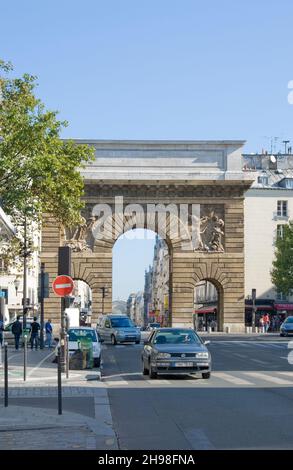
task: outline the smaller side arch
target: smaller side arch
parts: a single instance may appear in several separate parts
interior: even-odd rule
[[[224,325],[224,299],[225,293],[224,286],[216,279],[207,277],[205,278],[198,279],[195,285],[194,292],[194,296],[196,293],[196,286],[201,282],[208,282],[212,284],[215,288],[217,293],[216,308],[216,313],[217,311],[216,317],[213,315],[210,316],[212,322],[213,320],[217,324],[213,326],[219,331],[223,331]],[[207,321],[205,321],[205,326],[207,329],[208,323],[207,325]],[[207,312],[207,310],[203,308],[203,311]],[[194,304],[195,302],[196,298],[195,300],[194,298]]]

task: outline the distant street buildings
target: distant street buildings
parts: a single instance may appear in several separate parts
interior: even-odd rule
[[[259,154],[243,154],[243,171],[249,172],[254,182],[250,189],[245,194],[244,218],[245,224],[245,286],[246,308],[246,323],[251,322],[251,292],[255,287],[257,298],[257,321],[262,313],[268,313],[275,318],[277,326],[286,315],[293,313],[293,296],[278,292],[272,283],[270,274],[275,251],[275,243],[278,238],[283,236],[284,225],[288,224],[289,220],[293,220],[293,157],[290,146],[287,153],[278,153],[273,154],[266,152]]]
[[[11,266],[7,264],[0,254],[0,287],[1,297],[5,299],[4,311],[5,323],[9,322],[15,319],[16,315],[21,314],[23,309],[22,303],[23,295],[23,261],[20,256],[18,262]],[[28,235],[32,244],[31,254],[28,258],[27,281],[27,294],[26,298],[29,299],[29,305],[30,309],[28,315],[29,316],[37,313],[38,309],[38,286],[40,235],[39,231],[30,229]],[[0,206],[0,248],[2,243],[9,243],[16,234],[16,230],[12,225],[9,219]]]
[[[144,326],[144,295],[142,291],[140,291],[136,293],[131,293],[128,298],[126,306],[126,312],[127,314],[134,323],[138,326]]]

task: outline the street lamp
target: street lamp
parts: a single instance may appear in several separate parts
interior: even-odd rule
[[[255,290],[253,287],[251,296],[252,298],[252,332],[255,333],[256,331],[256,310],[257,312],[256,303],[256,288]]]
[[[14,283],[15,290],[16,292],[16,297],[17,295],[20,284],[20,280],[17,278],[15,278]]]
[[[104,315],[104,300],[106,296],[107,290],[107,288],[105,287],[101,287],[100,289],[102,292],[102,315]]]

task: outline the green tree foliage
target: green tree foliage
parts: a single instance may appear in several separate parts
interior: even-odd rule
[[[277,239],[276,243],[275,258],[273,262],[273,268],[271,272],[272,282],[276,287],[278,291],[283,293],[286,295],[290,294],[293,288],[293,223],[291,220],[288,225],[284,225],[283,236]]]
[[[60,137],[60,131],[68,124],[57,120],[57,112],[46,110],[44,104],[35,95],[36,77],[26,74],[19,78],[10,77],[13,72],[11,64],[0,61],[0,197],[1,205],[5,212],[11,216],[12,222],[17,225],[27,217],[31,223],[39,223],[44,213],[52,214],[63,225],[71,226],[80,222],[80,211],[83,206],[81,199],[83,192],[84,184],[79,169],[92,160],[94,155],[94,149],[86,145],[77,145],[72,141],[63,141]]]

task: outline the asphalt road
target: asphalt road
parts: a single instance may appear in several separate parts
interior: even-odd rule
[[[276,336],[251,337],[247,336],[235,337],[227,336],[212,336],[209,348],[212,355],[213,367],[212,377],[208,380],[188,376],[184,377],[164,376],[154,380],[142,376],[140,355],[143,345],[104,345],[103,355],[102,380],[108,391],[113,421],[120,449],[186,449],[293,449],[293,366],[288,361],[288,355],[293,349],[288,348],[289,339]]]

